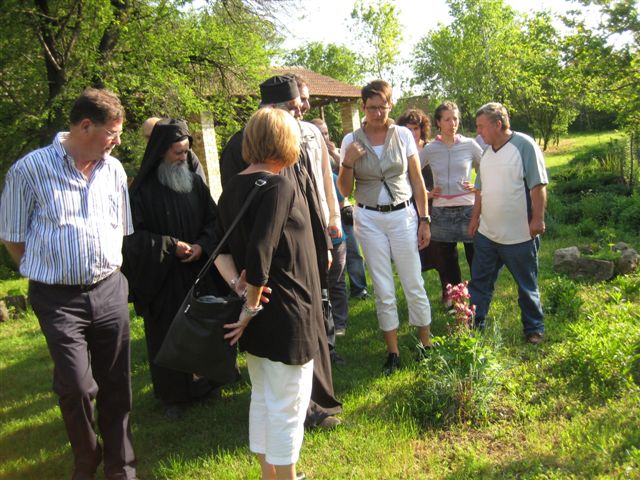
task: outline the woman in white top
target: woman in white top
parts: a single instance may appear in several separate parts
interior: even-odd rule
[[[378,322],[383,331],[388,353],[384,369],[385,374],[392,374],[400,365],[397,331],[399,325],[392,265],[393,260],[409,306],[409,323],[419,328],[420,349],[431,348],[430,329],[431,318],[429,301],[425,292],[418,251],[430,243],[430,231],[426,191],[422,176],[415,142],[411,133],[407,128],[394,125],[388,116],[392,103],[392,88],[386,81],[377,80],[362,88],[362,98],[366,121],[365,126],[344,137],[341,148],[341,164],[337,184],[344,197],[350,196],[355,184],[354,196],[357,203],[354,213],[355,234],[362,247],[374,287]],[[416,208],[411,204],[414,199]]]
[[[433,197],[432,222],[432,240],[441,255],[441,266],[439,270],[442,285],[443,301],[447,306],[451,304],[446,295],[446,284],[456,285],[461,282],[461,274],[457,252],[457,242],[463,242],[467,261],[470,269],[473,256],[473,239],[469,236],[467,231],[475,198],[471,178],[472,168],[477,170],[482,154],[482,149],[473,139],[465,137],[457,133],[460,121],[458,107],[454,102],[446,101],[437,107],[434,114],[435,122],[440,134],[419,153],[422,167],[430,166],[433,174],[435,188],[428,194]]]

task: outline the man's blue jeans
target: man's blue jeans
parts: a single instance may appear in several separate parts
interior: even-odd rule
[[[544,332],[543,314],[537,280],[538,270],[538,253],[540,242],[539,237],[519,244],[507,245],[497,243],[492,241],[480,233],[476,233],[474,240],[474,253],[469,291],[471,296],[471,303],[476,305],[475,327],[484,328],[499,271],[504,264],[512,275],[518,286],[518,300],[525,336]]]
[[[355,235],[353,225],[349,225],[343,224],[343,228],[347,237],[346,244],[347,251],[346,258],[346,269],[349,276],[350,284],[350,296],[357,296],[367,289],[364,262],[360,251],[360,247]]]

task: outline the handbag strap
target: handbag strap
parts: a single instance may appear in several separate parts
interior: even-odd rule
[[[253,199],[257,194],[258,190],[267,183],[264,178],[260,178],[255,181],[254,186],[246,199],[239,212],[221,239],[213,252],[195,279],[192,289],[194,289],[202,278],[206,275],[225,243],[248,209]]]

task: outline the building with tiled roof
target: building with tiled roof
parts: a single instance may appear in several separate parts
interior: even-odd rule
[[[344,134],[351,132],[360,127],[360,114],[358,106],[362,87],[351,85],[302,67],[273,67],[268,76],[288,74],[296,74],[304,78],[309,88],[311,106],[320,108],[321,116],[324,120],[324,106],[335,103],[340,103],[342,126]],[[211,114],[203,112],[200,116],[202,131],[194,134],[194,141],[193,148],[200,159],[206,172],[207,179],[213,198],[217,200],[221,192],[217,144],[214,125],[214,120]]]
[[[272,68],[273,75],[296,74],[305,79],[310,91],[310,100],[313,107],[319,107],[336,102],[357,102],[360,97],[361,90],[361,86],[354,86],[302,67],[295,66],[293,67],[280,67]]]

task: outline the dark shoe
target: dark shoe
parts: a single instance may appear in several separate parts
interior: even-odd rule
[[[335,428],[342,423],[341,420],[336,417],[332,415],[325,417],[317,426],[317,427],[330,430]]]
[[[400,366],[400,359],[398,354],[394,353],[389,353],[386,361],[383,367],[383,373],[386,375],[390,375],[394,373]]]
[[[346,334],[346,328],[342,327],[336,327],[335,330],[335,336],[345,336]]]
[[[363,300],[368,298],[369,296],[369,294],[367,290],[365,289],[355,294],[352,294],[351,297],[356,299]]]
[[[330,351],[330,356],[331,362],[332,364],[338,366],[344,365],[347,363],[345,359],[338,354],[335,350]]]
[[[544,336],[542,333],[536,332],[531,334],[527,335],[526,340],[530,343],[536,345],[541,344],[544,340]]]
[[[185,413],[185,407],[177,404],[168,405],[165,410],[165,416],[170,420],[175,421],[179,420],[183,418]]]
[[[219,386],[208,380],[202,377],[198,378],[198,379],[191,383],[190,388],[190,402],[196,402],[205,401],[216,396],[216,394],[220,397],[220,390]]]

